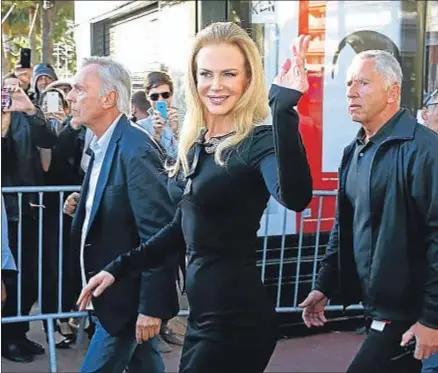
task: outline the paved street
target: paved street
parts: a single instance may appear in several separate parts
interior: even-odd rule
[[[286,372],[290,373],[297,372],[304,373],[343,372],[357,349],[363,337],[353,332],[332,332],[312,336],[283,340],[279,341],[275,352],[268,367],[267,372],[275,373]],[[84,344],[65,350],[57,350],[58,372],[77,372],[79,368],[87,347],[87,342],[84,337]],[[37,357],[33,363],[27,364],[16,364],[2,358],[2,372],[49,372],[47,355]],[[175,347],[171,353],[163,354],[167,372],[177,372],[180,349]],[[45,345],[45,337],[41,329],[41,323],[34,322],[29,337]]]

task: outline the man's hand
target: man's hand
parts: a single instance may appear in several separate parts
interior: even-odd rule
[[[20,85],[25,91],[30,85],[33,70],[31,67],[27,68],[23,68],[20,63],[15,65],[14,73],[20,81]]]
[[[152,124],[155,132],[154,137],[158,142],[159,140],[160,142],[162,133],[165,123],[164,119],[161,116],[160,112],[156,111],[154,111],[154,112],[152,115]]]
[[[416,346],[415,350],[414,357],[419,360],[426,359],[438,351],[438,330],[425,326],[418,322],[417,322],[406,332],[402,336],[401,346],[405,346],[412,338],[416,338]]]
[[[73,217],[76,210],[80,195],[78,192],[74,192],[68,196],[64,204],[63,208],[63,212],[68,215],[72,217]]]
[[[174,135],[177,139],[179,136],[179,115],[177,109],[173,107],[170,107],[168,110],[168,124]]]
[[[145,342],[159,334],[160,329],[161,325],[161,319],[140,314],[139,314],[137,319],[136,328],[136,339],[139,344]]]
[[[317,290],[313,290],[307,297],[299,306],[305,309],[303,311],[302,317],[306,326],[309,328],[313,326],[320,327],[324,325],[327,321],[324,314],[324,309],[328,302],[328,298],[321,292]]]
[[[59,111],[57,112],[53,112],[45,113],[46,119],[53,119],[59,122],[60,124],[63,123],[66,118],[66,115],[64,111]]]
[[[11,97],[12,103],[10,107],[2,110],[5,112],[23,112],[29,115],[35,115],[38,111],[22,88],[18,86],[9,86],[11,93]]]

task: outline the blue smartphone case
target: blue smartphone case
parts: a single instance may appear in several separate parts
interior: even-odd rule
[[[168,106],[166,101],[157,101],[156,105],[156,109],[159,113],[160,112],[161,117],[166,121],[167,121],[167,112]]]

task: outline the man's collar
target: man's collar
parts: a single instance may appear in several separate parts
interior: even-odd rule
[[[389,136],[402,139],[409,137],[409,135],[413,133],[410,125],[405,128],[406,124],[398,125],[403,117],[403,122],[410,117],[408,111],[405,109],[401,108],[372,136],[368,140],[374,143],[379,143]],[[362,143],[365,138],[365,132],[362,126],[357,133],[355,141],[358,143]]]
[[[117,124],[123,115],[121,112],[116,119],[113,122],[106,130],[103,135],[98,140],[96,136],[93,137],[90,146],[94,152],[95,151],[97,146],[97,149],[102,149],[102,150],[107,148],[110,141],[113,133]]]

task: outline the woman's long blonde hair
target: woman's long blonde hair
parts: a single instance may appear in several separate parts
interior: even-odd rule
[[[201,132],[205,127],[206,119],[204,109],[197,90],[197,68],[196,59],[199,52],[202,48],[209,45],[228,44],[237,46],[242,52],[245,58],[246,72],[249,79],[247,89],[235,106],[232,111],[235,128],[235,133],[224,140],[218,147],[215,154],[215,162],[222,166],[226,163],[223,158],[224,151],[238,144],[248,136],[254,126],[260,124],[265,120],[269,113],[267,89],[265,85],[261,58],[257,47],[246,31],[233,22],[218,22],[210,25],[198,33],[195,39],[189,59],[189,63],[185,79],[185,86],[187,109],[183,126],[181,131],[176,162],[169,172],[172,177],[182,170],[186,176],[190,168],[187,158],[187,154],[197,140]]]

